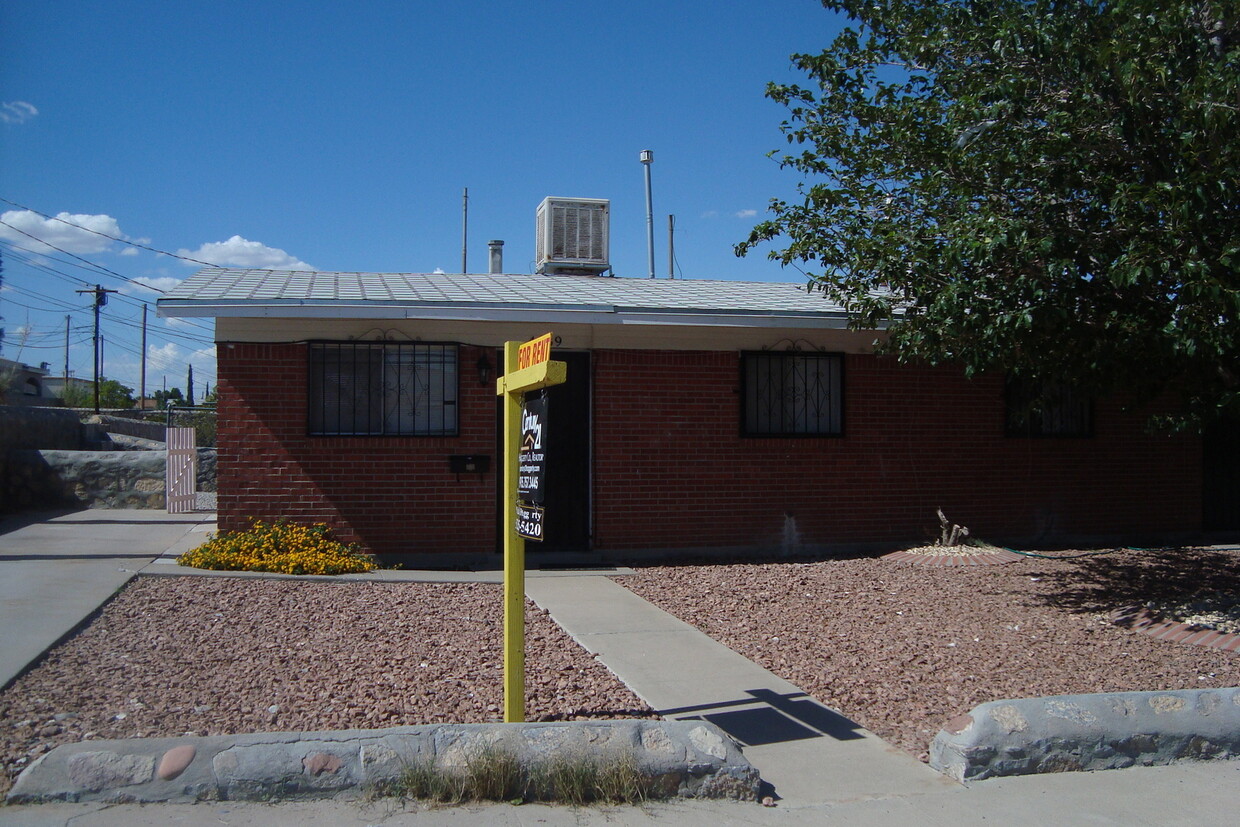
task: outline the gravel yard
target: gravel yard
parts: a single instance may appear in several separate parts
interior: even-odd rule
[[[1196,646],[1167,643],[1117,627],[1105,617],[1112,609],[1152,601],[1179,605],[1204,594],[1240,594],[1240,553],[1187,550],[1132,551],[1062,560],[1027,559],[1005,565],[936,567],[901,565],[873,558],[804,563],[712,565],[643,568],[637,576],[616,579],[631,590],[783,677],[895,745],[925,760],[929,742],[945,721],[987,700],[1081,693],[1240,686],[1240,655]]]
[[[88,627],[56,649],[39,665],[0,694],[0,795],[28,762],[57,744],[85,739],[365,728],[444,722],[492,722],[502,720],[502,594],[499,586],[467,584],[368,584],[195,577],[143,577],[130,582]],[[527,603],[527,717],[530,721],[649,716],[649,709],[532,603]]]
[[[892,743],[922,758],[941,723],[985,700],[1062,694],[1240,685],[1240,654],[1162,642],[1112,625],[1106,616],[1113,608],[1153,602],[1166,606],[1240,594],[1240,553],[1191,550],[1126,551],[1074,559],[1026,559],[1005,565],[936,567],[902,565],[871,558],[810,562],[650,567],[616,581],[797,685]],[[195,577],[143,577],[119,593],[92,623],[0,694],[0,795],[25,765],[57,744],[81,739],[379,727],[422,723],[499,721],[502,717],[501,592],[499,586],[467,584],[371,584]],[[650,710],[533,604],[527,604],[527,684],[530,721],[647,716]]]

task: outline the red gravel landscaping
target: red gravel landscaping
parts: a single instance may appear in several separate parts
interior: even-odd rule
[[[1210,592],[1240,593],[1240,553],[1178,548],[1164,551],[1126,551],[1071,559],[1025,559],[1000,566],[909,566],[872,558],[802,563],[643,567],[637,576],[617,578],[626,587],[781,676],[892,743],[925,760],[929,743],[944,722],[980,703],[999,699],[1099,692],[1240,686],[1240,654],[1158,640],[1114,625],[1107,616],[1114,609],[1155,600],[1175,602]]]
[[[57,744],[85,739],[368,728],[444,722],[493,722],[502,720],[502,594],[499,586],[472,584],[371,584],[195,577],[142,577],[130,583],[85,630],[51,652],[41,664],[0,693],[0,796],[28,763]],[[651,716],[649,709],[532,603],[527,603],[527,719],[532,721]]]

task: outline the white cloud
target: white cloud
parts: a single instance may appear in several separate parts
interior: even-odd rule
[[[126,247],[121,250],[119,254],[123,256],[137,256],[140,252],[138,248],[132,247]]]
[[[124,238],[116,219],[105,214],[91,215],[62,212],[53,218],[47,218],[28,210],[12,210],[0,215],[0,237],[22,247],[37,253],[52,252],[55,248],[77,254],[99,253],[108,250],[113,241],[105,236]]]
[[[445,272],[442,268],[436,267],[432,272],[432,274],[445,274]]]
[[[718,212],[714,210],[710,210],[701,214],[701,218],[708,219],[714,218],[718,216]]]
[[[278,248],[272,248],[255,241],[250,241],[238,235],[234,235],[226,241],[205,243],[196,250],[181,249],[177,251],[177,255],[194,259],[199,262],[207,262],[217,266],[293,270],[316,270],[318,269]],[[195,262],[184,262],[191,265]]]
[[[159,370],[166,370],[183,360],[183,350],[173,342],[167,342],[160,346],[148,345],[147,351],[148,363]]]
[[[738,211],[733,215],[738,218],[748,218],[753,217],[757,215],[757,211],[753,209],[746,209]]]
[[[38,111],[36,107],[25,101],[0,102],[0,121],[11,124],[20,124],[38,115]]]

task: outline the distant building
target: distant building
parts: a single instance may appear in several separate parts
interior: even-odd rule
[[[94,381],[73,377],[58,377],[48,377],[45,381],[45,386],[52,397],[56,400],[53,404],[62,404],[62,399],[67,386],[79,390],[93,398]]]
[[[48,383],[50,371],[47,362],[36,367],[12,360],[0,358],[0,397],[5,405],[46,406],[56,404],[56,394],[49,388]]]

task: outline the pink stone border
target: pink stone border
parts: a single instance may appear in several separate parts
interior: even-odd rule
[[[1022,559],[1022,556],[1005,549],[981,549],[965,554],[931,554],[919,553],[909,550],[898,551],[884,555],[880,559],[892,562],[913,565],[938,567],[951,566],[964,566],[995,565],[1013,562]]]
[[[1110,614],[1111,621],[1117,625],[1168,642],[1199,645],[1231,652],[1240,652],[1240,634],[1224,632],[1197,625],[1191,625],[1180,621],[1168,620],[1144,607],[1130,606],[1116,610]]]

